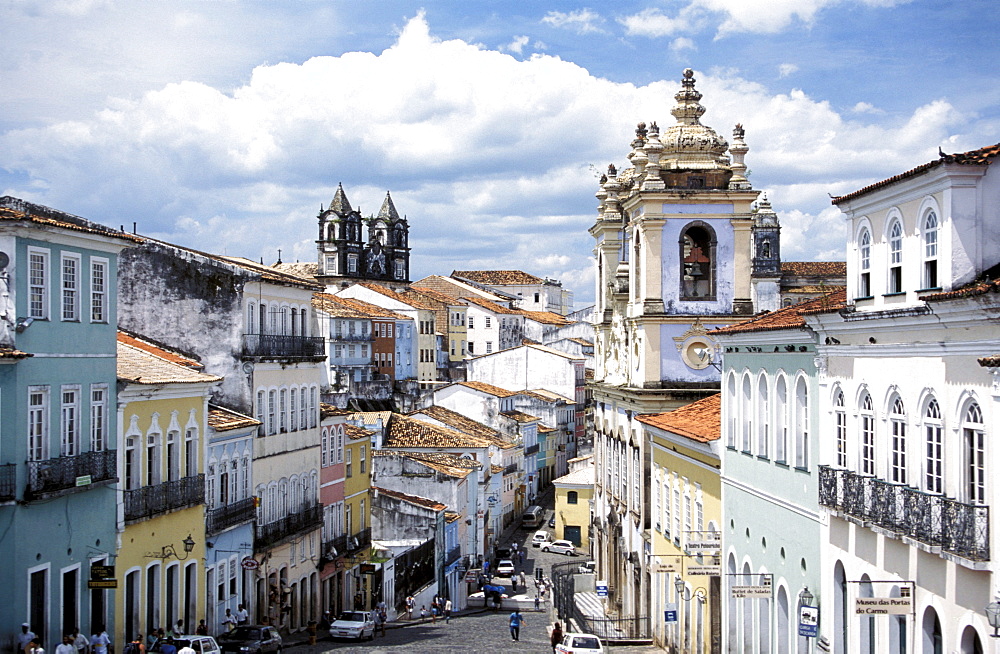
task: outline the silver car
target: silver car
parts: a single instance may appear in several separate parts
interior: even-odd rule
[[[330,635],[334,638],[344,638],[361,640],[367,637],[371,641],[374,637],[375,626],[373,614],[368,611],[344,611],[330,627]]]
[[[557,540],[550,543],[546,543],[540,547],[543,552],[552,552],[564,554],[568,556],[576,556],[575,546],[569,540]]]

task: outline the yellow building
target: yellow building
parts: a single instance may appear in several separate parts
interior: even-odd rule
[[[652,463],[649,478],[650,489],[651,577],[651,609],[653,638],[656,644],[685,652],[701,651],[712,654],[721,652],[721,572],[718,567],[721,532],[721,493],[719,440],[720,436],[721,396],[717,394],[669,412],[639,417],[651,446]],[[675,610],[676,621],[668,622],[660,618],[669,610]]]
[[[592,457],[587,456],[572,460],[569,474],[553,480],[555,492],[555,523],[553,540],[563,539],[571,541],[581,553],[590,553],[590,543],[591,507],[593,496],[595,473]]]
[[[348,424],[343,427],[346,438],[344,446],[344,524],[347,535],[348,552],[352,555],[346,559],[347,569],[347,596],[352,598],[353,608],[372,609],[370,581],[370,576],[360,572],[360,564],[368,561],[371,549],[371,503],[370,498],[372,445],[370,432],[358,426]]]
[[[202,373],[199,363],[162,349],[143,340],[119,332],[117,347],[117,374],[121,388],[118,394],[119,455],[118,474],[122,491],[115,576],[119,581],[116,593],[113,643],[125,643],[137,634],[183,622],[183,631],[192,633],[205,611],[204,592],[198,585],[205,577],[205,483],[202,453],[207,424],[207,406],[210,389],[223,378]]]

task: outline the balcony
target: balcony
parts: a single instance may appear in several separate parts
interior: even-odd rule
[[[226,504],[218,508],[210,509],[206,512],[206,533],[212,535],[217,534],[233,526],[253,521],[257,512],[253,496],[235,502]]]
[[[124,491],[124,516],[126,524],[148,519],[168,512],[193,506],[203,504],[205,493],[205,481],[204,474],[200,474],[137,489]]]
[[[332,342],[371,342],[375,340],[374,333],[342,333],[334,332],[330,338]]]
[[[456,545],[448,550],[446,554],[444,565],[446,566],[450,565],[456,561],[461,558],[461,545]]]
[[[359,532],[347,537],[347,551],[352,554],[370,548],[371,542],[371,529],[367,528]]]
[[[0,465],[0,502],[13,501],[16,499],[16,464],[12,463]]]
[[[539,450],[539,446],[537,443],[533,445],[526,448],[524,452],[525,456],[536,454]]]
[[[518,465],[515,463],[506,466],[503,471],[503,475],[509,475],[514,474],[518,472]]]
[[[989,524],[989,507],[970,504],[850,471],[820,466],[820,505],[829,508],[873,526],[914,540],[927,546],[972,561],[985,562],[990,560]]]
[[[308,506],[298,512],[289,514],[271,523],[255,525],[254,548],[256,552],[276,545],[283,541],[300,533],[319,528],[322,524],[322,507],[317,503]]]
[[[293,335],[255,334],[244,334],[243,339],[243,350],[242,354],[243,358],[260,359],[277,358],[275,359],[318,359],[325,358],[323,337],[312,337]]]
[[[328,561],[334,560],[338,557],[347,553],[347,542],[348,536],[342,535],[323,542],[322,553],[322,558]]]
[[[96,483],[117,481],[116,468],[116,450],[105,450],[88,452],[74,456],[54,458],[42,461],[28,461],[28,478],[24,499],[28,501]]]

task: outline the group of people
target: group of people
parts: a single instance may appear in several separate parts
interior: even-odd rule
[[[434,624],[438,617],[443,617],[446,623],[450,622],[453,607],[451,599],[436,595],[432,598],[430,610],[428,610],[427,606],[422,604],[419,613],[421,619],[431,618]],[[405,603],[407,614],[407,619],[412,619],[415,608],[415,600],[412,595],[406,598]]]
[[[227,631],[231,631],[237,626],[243,626],[249,624],[249,613],[243,604],[239,604],[236,614],[232,613],[231,609],[226,608],[225,613],[221,621],[222,625]]]
[[[61,643],[55,648],[55,654],[108,654],[108,650],[111,643],[110,638],[103,625],[89,638],[81,632],[78,627],[74,628],[71,634],[65,634]],[[18,651],[24,654],[45,654],[41,638],[32,631],[29,623],[25,622],[21,627],[21,632],[17,635]]]

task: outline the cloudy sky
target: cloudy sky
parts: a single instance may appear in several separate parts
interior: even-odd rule
[[[321,2],[7,0],[0,9],[0,195],[13,195],[115,226],[137,222],[139,232],[208,251],[274,261],[315,260],[316,215],[342,181],[351,203],[366,215],[377,211],[387,189],[410,222],[413,278],[460,269],[515,268],[563,280],[582,304],[592,300],[591,236],[598,172],[611,163],[623,167],[637,121],[672,124],[670,112],[682,69],[693,67],[707,112],[702,120],[729,140],[734,122],[745,125],[751,182],[767,191],[782,220],[785,260],[842,259],[842,222],[828,199],[935,158],[939,147],[950,153],[1000,142],[999,13],[991,0],[657,0],[583,4],[558,0]]]

